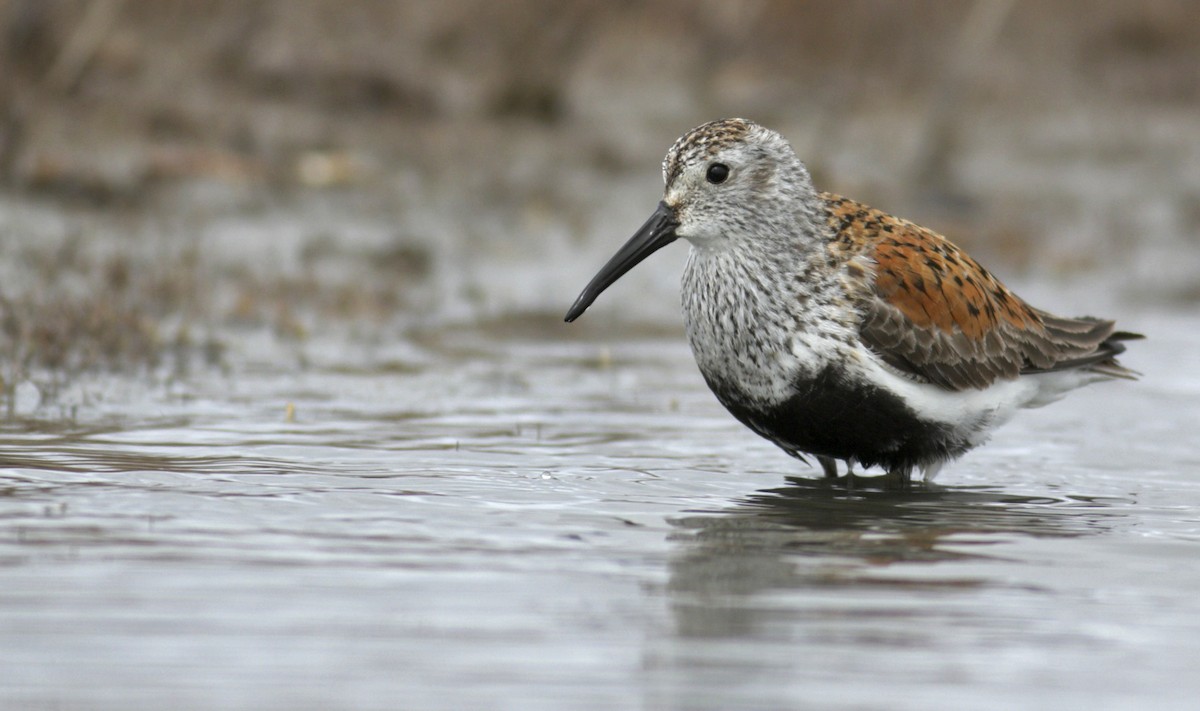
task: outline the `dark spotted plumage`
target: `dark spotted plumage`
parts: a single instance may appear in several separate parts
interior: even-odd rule
[[[684,165],[699,163],[728,146],[744,138],[754,124],[743,119],[734,118],[721,120],[702,125],[680,137],[665,156],[662,167],[665,183],[670,184],[676,178]]]
[[[1071,367],[1106,364],[1116,373],[1111,358],[1125,349],[1121,341],[1135,336],[1125,333],[1114,333],[1114,321],[1091,318],[1062,318],[1031,307],[954,244],[930,230],[837,195],[822,192],[829,227],[834,231],[832,249],[856,276],[863,320],[858,330],[864,343],[890,364],[907,373],[951,389],[984,388],[1001,379]]]
[[[1041,406],[1090,381],[1135,377],[1114,359],[1137,334],[1114,331],[1113,321],[1091,318],[1064,318],[1033,308],[948,240],[927,229],[837,195],[816,192],[805,167],[780,135],[742,118],[705,123],[680,137],[662,162],[666,191],[657,211],[588,284],[566,316],[575,320],[605,288],[647,256],[681,236],[692,244],[683,279],[683,309],[688,338],[703,377],[723,405],[741,422],[794,456],[815,455],[828,476],[837,476],[836,460],[882,467],[904,482],[916,467],[930,477],[941,465],[976,446],[1020,408]]]

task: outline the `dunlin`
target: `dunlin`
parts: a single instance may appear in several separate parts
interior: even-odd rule
[[[592,279],[566,314],[566,322],[576,320],[608,286],[652,253],[681,237],[692,243],[682,280],[682,304],[687,336],[702,375],[720,402],[743,424],[797,458],[814,456],[829,477],[838,476],[837,461],[884,468],[890,479],[907,484],[915,468],[929,481],[942,465],[984,442],[992,431],[1021,409],[1044,405],[1089,382],[1136,376],[1114,359],[1137,334],[1115,331],[1113,321],[1088,317],[1065,318],[1031,307],[959,248],[935,232],[838,195],[817,191],[789,143],[775,132],[747,120],[730,118],[701,125],[678,138],[663,160],[665,195],[652,216]]]

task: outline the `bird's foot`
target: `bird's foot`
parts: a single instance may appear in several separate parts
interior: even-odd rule
[[[912,489],[911,468],[890,469],[882,478],[885,489],[905,491]]]

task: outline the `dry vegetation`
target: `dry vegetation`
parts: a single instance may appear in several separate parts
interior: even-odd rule
[[[8,375],[37,367],[66,370],[152,366],[185,351],[210,362],[219,358],[221,329],[266,326],[283,338],[304,338],[313,327],[340,320],[382,322],[413,305],[412,291],[440,273],[455,272],[454,255],[504,256],[494,238],[497,223],[536,254],[548,240],[538,226],[565,231],[576,243],[594,219],[585,206],[595,196],[570,184],[643,174],[656,160],[664,136],[718,114],[748,115],[798,131],[815,173],[867,197],[982,237],[984,254],[1022,264],[1057,259],[1066,269],[1080,249],[1045,244],[1028,219],[1073,220],[1087,203],[1021,182],[973,177],[968,147],[990,122],[1021,127],[1030,115],[1076,115],[1080,108],[1124,126],[1107,149],[1192,161],[1195,137],[1142,129],[1159,119],[1200,111],[1200,25],[1188,0],[1129,3],[1055,2],[712,2],[610,3],[597,0],[429,3],[175,0],[0,0],[0,262],[13,277],[0,282],[0,359]],[[187,210],[201,232],[209,193],[217,185],[210,209],[215,219],[304,205],[317,193],[344,212],[398,220],[395,240],[381,247],[345,247],[338,235],[309,245],[293,270],[185,248],[148,250],[144,224]],[[74,226],[101,218],[138,228],[88,232],[104,249],[39,248],[5,212],[15,203],[67,211]],[[1176,231],[1154,239],[1194,241],[1200,217],[1194,188],[1183,184],[1162,203]],[[447,214],[455,228],[449,236],[414,220],[422,208]],[[1088,237],[1098,252],[1136,249],[1114,232]],[[840,156],[881,162],[881,175],[837,169]],[[328,257],[346,268],[329,271],[313,265]],[[1047,170],[1072,159],[1047,156]],[[1170,150],[1181,139],[1190,153]]]

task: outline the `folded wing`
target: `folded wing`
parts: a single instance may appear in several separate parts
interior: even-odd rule
[[[999,379],[1010,379],[1022,374],[1091,367],[1117,377],[1132,375],[1112,359],[1125,348],[1119,341],[1140,336],[1114,331],[1114,322],[1089,317],[1065,319],[1031,307],[951,242],[927,229],[836,195],[824,194],[830,225],[838,234],[833,247],[862,267],[871,286],[861,294],[864,317],[860,327],[863,341],[893,368],[952,390],[986,387]]]

